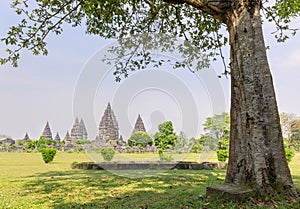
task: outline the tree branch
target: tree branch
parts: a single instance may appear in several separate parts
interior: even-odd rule
[[[208,14],[211,15],[216,18],[223,21],[225,16],[226,12],[230,6],[231,2],[232,1],[213,0],[163,0],[167,3],[174,4],[183,4],[185,3],[199,9]]]

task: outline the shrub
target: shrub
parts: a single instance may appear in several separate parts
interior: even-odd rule
[[[229,156],[229,154],[228,150],[217,150],[217,155],[218,161],[223,162],[225,162]]]
[[[113,158],[115,154],[115,150],[113,148],[109,147],[107,148],[102,148],[100,151],[100,153],[102,157],[105,161],[111,161]]]
[[[128,145],[132,147],[132,146],[136,146],[141,147],[139,148],[146,147],[148,145],[152,145],[153,141],[151,137],[148,134],[148,133],[140,131],[136,131],[138,132],[134,132],[128,140]]]
[[[285,148],[286,159],[289,164],[292,160],[292,159],[295,155],[295,151],[291,149]]]
[[[58,151],[54,148],[43,148],[41,149],[40,150],[40,151],[42,154],[43,159],[45,163],[48,163],[53,161],[55,154],[56,156],[56,151]]]

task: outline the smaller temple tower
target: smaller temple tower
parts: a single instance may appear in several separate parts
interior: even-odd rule
[[[75,121],[71,130],[71,139],[75,140],[80,139],[82,139],[82,134],[80,130],[80,124],[77,116],[75,120]]]
[[[80,124],[80,129],[82,137],[82,139],[88,139],[88,135],[87,130],[84,123],[83,119],[81,118],[80,122],[79,126]]]
[[[88,135],[83,119],[80,120],[80,123],[77,116],[75,120],[75,121],[71,130],[71,139],[75,140],[84,139],[88,139]]]
[[[111,140],[115,141],[119,139],[119,128],[118,123],[115,116],[110,104],[109,102],[99,125],[99,139],[104,141]]]
[[[70,136],[69,132],[68,130],[64,138],[65,143],[64,150],[64,151],[73,150],[75,149],[75,143]]]
[[[24,144],[26,144],[30,139],[30,138],[27,132],[26,133],[23,139]]]
[[[56,141],[55,148],[58,150],[60,150],[61,144],[61,140],[58,132],[55,137],[55,143]]]
[[[49,124],[48,120],[46,124],[46,125],[42,134],[45,138],[46,139],[52,140],[53,138],[52,139],[52,134]]]
[[[139,131],[146,132],[146,130],[142,119],[140,115],[141,114],[139,114],[137,119],[133,130],[132,133]]]

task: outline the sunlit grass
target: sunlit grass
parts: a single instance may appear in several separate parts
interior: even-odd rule
[[[174,170],[161,173],[153,176],[142,178],[128,178],[113,174],[107,171],[91,170],[73,170],[69,167],[73,161],[82,162],[91,161],[88,155],[73,153],[58,153],[53,162],[49,164],[45,164],[42,159],[40,153],[0,153],[0,208],[11,208],[22,209],[35,208],[39,209],[48,208],[273,208],[300,208],[300,203],[284,199],[275,199],[259,203],[252,201],[239,205],[236,203],[231,203],[211,202],[205,199],[205,189],[207,185],[222,183],[225,176],[225,170],[192,171],[190,170]],[[300,155],[297,154],[290,165],[296,186],[299,191],[300,175]],[[189,156],[187,161],[199,160],[199,156],[193,154]],[[135,158],[144,158],[135,154]]]
[[[216,152],[204,152],[202,153],[184,153],[180,154],[176,153],[166,153],[166,155],[170,155],[173,159],[173,161],[181,161],[198,162],[202,162],[206,161],[213,162],[217,162],[217,157]],[[134,153],[117,153],[112,160],[112,162],[133,161],[159,161],[159,155],[156,153],[146,153],[142,154]],[[91,160],[92,161],[96,162],[100,162],[104,161],[100,154],[98,153],[87,153],[87,154]]]

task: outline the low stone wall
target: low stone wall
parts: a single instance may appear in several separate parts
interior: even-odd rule
[[[173,169],[188,170],[206,170],[218,168],[220,169],[224,169],[227,167],[226,164],[222,163],[216,163],[204,162],[200,163],[190,162],[169,162],[161,161],[149,162],[137,161],[139,162],[134,161],[130,161],[128,162],[91,162],[73,163],[72,166],[73,169],[77,169],[92,170],[90,169],[99,170],[169,170]]]

